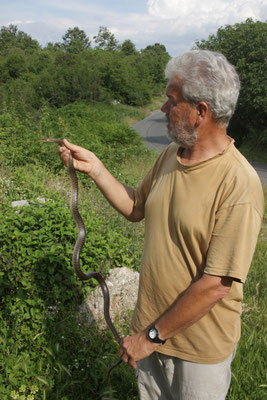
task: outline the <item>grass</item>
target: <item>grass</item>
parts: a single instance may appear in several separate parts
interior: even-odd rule
[[[163,94],[153,98],[151,103],[145,106],[141,107],[136,107],[135,110],[136,114],[134,115],[129,116],[125,117],[125,122],[132,126],[136,123],[142,119],[146,118],[148,116],[153,112],[160,109],[163,104],[166,100],[166,96],[167,95]],[[127,111],[132,109],[132,107],[128,106],[119,106],[122,107]]]
[[[267,152],[265,151],[260,151],[260,149],[255,147],[252,143],[246,143],[241,146],[239,150],[240,150],[243,155],[249,160],[252,161],[261,162],[267,164]]]
[[[232,365],[232,382],[227,400],[263,400],[267,397],[266,366],[266,361],[267,357],[266,350],[266,289],[267,251],[267,191],[266,187],[264,191],[265,197],[265,210],[263,223],[258,242],[248,277],[244,287],[243,313],[242,316],[242,334],[237,353]]]

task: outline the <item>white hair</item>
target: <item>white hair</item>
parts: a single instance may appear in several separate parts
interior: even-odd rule
[[[165,73],[166,78],[170,80],[176,76],[182,81],[182,93],[185,100],[191,104],[196,104],[204,100],[208,105],[215,121],[227,124],[234,112],[240,89],[240,81],[237,73],[235,69],[227,60],[223,54],[207,50],[191,50],[171,59],[166,66]]]

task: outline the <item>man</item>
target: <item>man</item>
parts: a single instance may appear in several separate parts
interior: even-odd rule
[[[124,362],[137,369],[140,399],[189,400],[225,399],[230,385],[230,367],[240,335],[240,322],[242,290],[254,252],[263,214],[263,194],[258,175],[235,147],[234,142],[227,134],[226,128],[235,108],[240,88],[239,79],[234,69],[222,54],[195,49],[170,60],[166,68],[166,76],[169,80],[166,91],[167,101],[162,107],[167,119],[169,137],[174,141],[161,154],[150,171],[136,190],[123,185],[116,180],[93,153],[64,141],[66,148],[61,148],[62,159],[67,164],[69,149],[72,153],[75,168],[88,174],[96,183],[111,205],[131,221],[139,221],[145,217],[145,243],[140,278],[139,293],[132,323],[132,335],[123,339],[119,350]]]

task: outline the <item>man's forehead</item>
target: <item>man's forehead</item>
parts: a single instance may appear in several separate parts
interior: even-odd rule
[[[182,81],[181,80],[178,76],[175,76],[171,79],[170,79],[166,88],[166,95],[170,95],[174,92],[176,92],[181,89],[182,85]]]

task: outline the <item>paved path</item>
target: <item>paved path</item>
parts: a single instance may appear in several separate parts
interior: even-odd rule
[[[141,136],[144,140],[146,146],[155,150],[160,153],[170,142],[167,136],[167,131],[164,113],[160,111],[155,111],[148,117],[143,120],[136,123],[133,127]],[[256,170],[263,184],[267,185],[267,165],[259,162],[251,162],[252,165]]]
[[[133,127],[141,136],[144,140],[146,146],[155,150],[158,152],[162,151],[170,142],[167,136],[167,131],[165,118],[164,114],[160,111],[155,111],[148,117],[143,120],[136,123]]]

